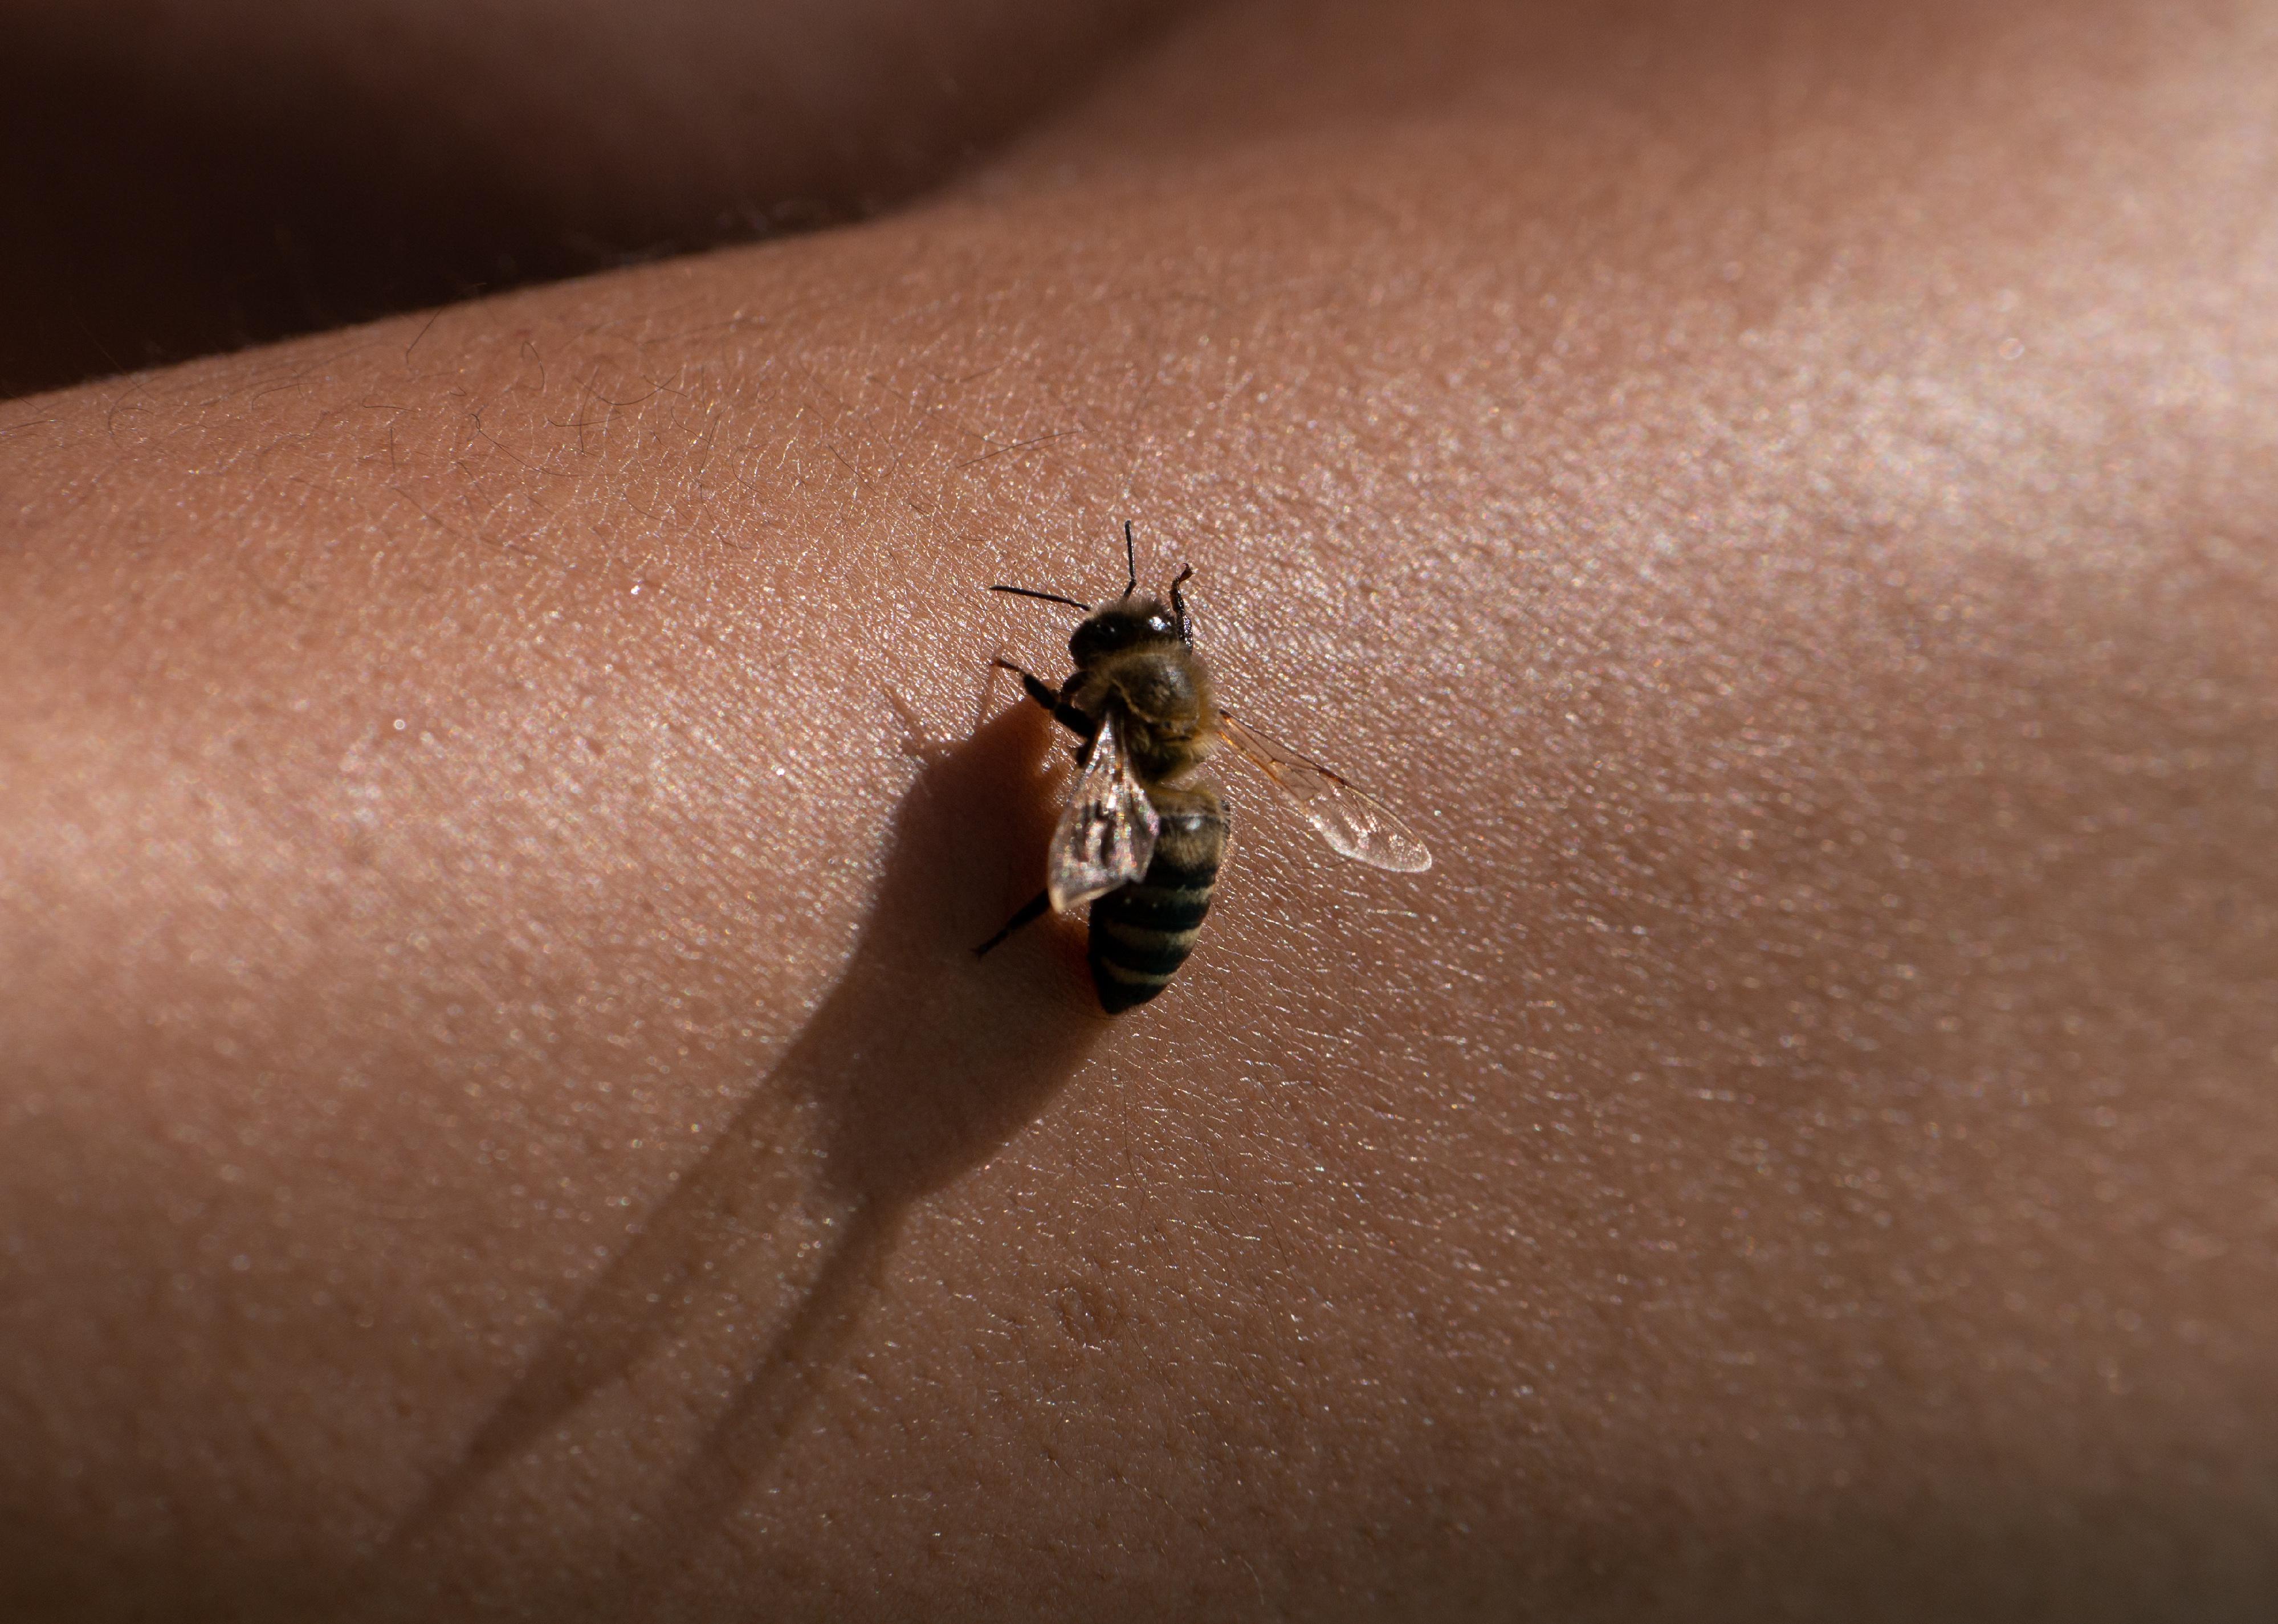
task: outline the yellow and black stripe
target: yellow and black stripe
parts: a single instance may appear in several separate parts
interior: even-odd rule
[[[1227,840],[1227,824],[1222,805],[1213,792],[1198,788],[1150,792],[1161,822],[1154,855],[1144,877],[1095,900],[1089,918],[1089,964],[1104,1010],[1114,1014],[1147,1001],[1160,992],[1189,956],[1208,910]]]

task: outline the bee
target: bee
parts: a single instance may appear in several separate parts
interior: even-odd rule
[[[1128,584],[1120,599],[1099,609],[1057,593],[998,584],[991,591],[1068,606],[1086,614],[1069,640],[1074,671],[1058,689],[1001,656],[991,663],[1018,675],[1028,696],[1077,736],[1077,779],[1050,843],[1046,888],[975,952],[984,954],[1049,909],[1058,914],[1090,902],[1088,959],[1096,990],[1106,1012],[1119,1013],[1157,996],[1189,955],[1211,903],[1228,836],[1228,819],[1218,791],[1196,772],[1221,743],[1261,774],[1269,789],[1340,855],[1379,868],[1414,873],[1431,867],[1429,851],[1395,814],[1335,773],[1269,740],[1217,705],[1208,671],[1196,651],[1182,589],[1194,572],[1189,564],[1170,584],[1167,602],[1136,596],[1135,539],[1126,522]]]

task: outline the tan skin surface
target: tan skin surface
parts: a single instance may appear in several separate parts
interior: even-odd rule
[[[0,391],[15,393],[585,271],[837,220],[907,197],[1065,99],[1196,0],[0,0],[1,300],[20,317],[0,328]]]
[[[2278,576],[2268,542],[2278,497],[2278,11],[2266,4],[1831,7],[1242,6],[1189,24],[944,196],[873,225],[573,283],[0,407],[8,581],[0,597],[0,971],[9,989],[0,1165],[0,1603],[29,1617],[2256,1618],[2278,1588]],[[990,581],[1110,594],[1128,515],[1150,583],[1192,560],[1200,639],[1229,702],[1403,807],[1441,861],[1420,879],[1340,865],[1235,777],[1234,855],[1199,952],[1158,1003],[1110,1023],[1091,1010],[1073,924],[968,953],[1036,884],[1062,771],[1048,721],[984,671],[998,649],[1057,676],[1068,615],[985,594]]]

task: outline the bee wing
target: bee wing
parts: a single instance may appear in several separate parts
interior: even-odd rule
[[[1112,713],[1101,720],[1068,804],[1054,832],[1048,856],[1047,889],[1052,909],[1060,913],[1143,876],[1150,864],[1159,828],[1159,817],[1131,768]]]
[[[1228,712],[1219,712],[1219,736],[1264,777],[1279,799],[1309,822],[1328,845],[1342,856],[1384,870],[1413,873],[1430,869],[1433,860],[1426,846],[1393,812],[1335,773],[1260,735]]]

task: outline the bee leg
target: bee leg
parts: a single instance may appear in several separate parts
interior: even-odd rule
[[[1013,672],[1019,676],[1028,697],[1045,709],[1058,713],[1059,705],[1058,695],[1039,678],[1021,667],[999,656],[992,659],[992,663],[996,667]]]
[[[1189,614],[1181,589],[1184,583],[1192,577],[1194,572],[1190,563],[1184,567],[1172,583],[1170,591],[1178,635],[1182,643],[1191,647],[1192,638]]]
[[[1022,667],[1000,657],[992,660],[993,666],[1018,674],[1028,697],[1041,706],[1052,713],[1057,720],[1088,743],[1097,729],[1097,725],[1082,713],[1062,702],[1059,695],[1040,679]]]
[[[1016,911],[1004,927],[990,939],[974,949],[975,957],[982,957],[1018,930],[1043,915],[1049,906],[1049,893],[1042,892]]]

